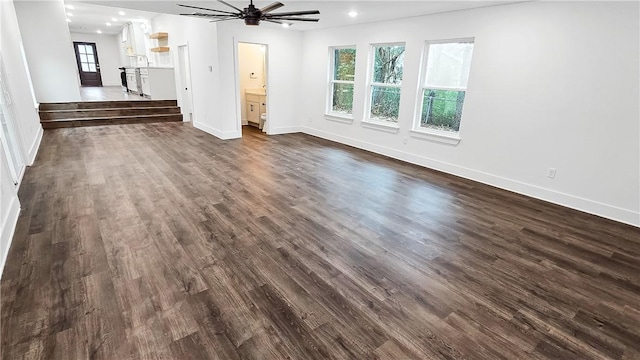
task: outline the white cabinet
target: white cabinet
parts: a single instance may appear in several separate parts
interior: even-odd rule
[[[249,101],[247,98],[246,105],[247,121],[253,123],[258,124],[260,119],[261,114],[259,109],[260,105],[258,101]]]
[[[146,68],[140,68],[140,76],[142,91],[144,96],[152,99],[153,100],[177,100],[176,92],[176,88],[174,74],[174,69],[172,68],[144,67]]]
[[[262,128],[261,114],[266,113],[266,95],[263,91],[257,90],[245,90],[245,99],[246,107],[247,121],[251,123],[257,124],[259,128]]]
[[[138,91],[136,75],[136,69],[134,68],[126,68],[125,71],[127,83],[127,88],[130,92],[137,93]]]

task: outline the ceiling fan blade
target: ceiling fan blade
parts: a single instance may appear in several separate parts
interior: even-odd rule
[[[219,2],[228,6],[229,7],[230,7],[238,11],[239,12],[243,12],[242,10],[222,0],[216,0]]]
[[[187,16],[206,17],[229,17],[232,15],[213,14],[195,13],[182,13],[178,15],[182,15]]]
[[[264,20],[270,19],[268,20],[276,20],[295,21],[300,21],[313,22],[317,22],[320,20],[318,19],[311,18],[297,17],[278,17],[274,18],[268,18]]]
[[[314,15],[319,15],[321,11],[317,10],[310,10],[308,11],[304,11],[288,12],[278,13],[264,14],[268,17],[290,16]]]
[[[230,17],[228,18],[220,19],[209,21],[212,22],[219,22],[223,21],[239,19],[238,17]]]
[[[211,9],[199,7],[192,6],[188,5],[178,4],[176,5],[187,8],[191,8],[200,10],[204,10],[209,11],[222,13],[227,14],[237,15],[234,13],[226,11]]]
[[[264,14],[273,11],[285,5],[279,2],[275,2],[271,4],[267,6],[266,6],[259,10]]]
[[[280,24],[284,24],[283,22],[275,20],[265,19],[260,21],[264,21],[269,22]]]

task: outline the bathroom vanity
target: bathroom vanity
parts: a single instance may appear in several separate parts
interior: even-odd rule
[[[245,92],[245,97],[247,120],[250,125],[256,126],[262,130],[264,122],[261,118],[262,114],[266,113],[266,91],[263,89],[247,89]]]

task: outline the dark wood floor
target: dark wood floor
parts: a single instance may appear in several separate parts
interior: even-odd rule
[[[170,123],[47,130],[35,165],[27,170],[20,192],[23,209],[2,280],[2,359],[581,359],[640,359],[640,229],[627,226],[301,134],[268,137],[248,128],[242,140],[222,141],[184,124]]]

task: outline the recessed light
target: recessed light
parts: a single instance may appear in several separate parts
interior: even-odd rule
[[[95,31],[99,34],[102,34],[102,31],[100,30]]]
[[[72,5],[66,5],[66,8],[72,10],[74,9],[74,6]]]
[[[68,17],[66,20],[67,22],[71,22],[71,21]]]
[[[113,18],[111,19],[113,22],[117,22],[119,20],[117,18]]]
[[[109,21],[108,23],[107,21],[106,26],[112,26],[112,25]]]
[[[285,28],[287,28],[291,26],[291,24],[289,23],[282,23],[282,27]]]
[[[358,14],[358,12],[356,11],[349,11],[348,14],[350,17],[356,17]]]
[[[69,12],[67,12],[67,16],[70,17],[74,16],[73,15],[73,13]]]
[[[126,15],[124,11],[120,11],[117,13],[121,16],[125,16]]]

